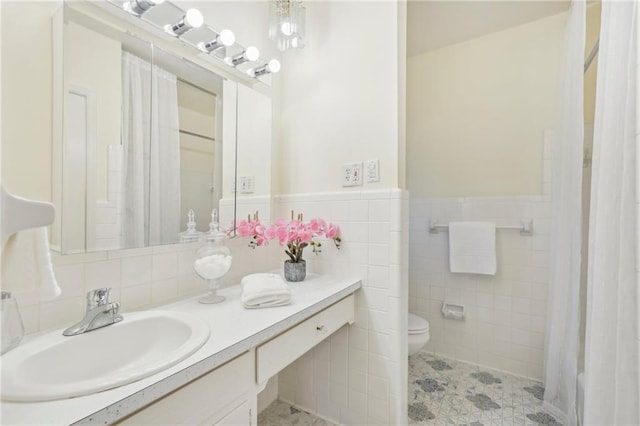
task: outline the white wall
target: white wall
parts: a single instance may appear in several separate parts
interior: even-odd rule
[[[554,127],[557,96],[557,87],[566,14],[560,14],[524,25],[412,57],[407,61],[407,186],[413,197],[497,196],[506,195],[541,195],[543,131]]]
[[[343,230],[344,248],[338,252],[327,246],[318,258],[304,257],[311,262],[311,270],[323,273],[357,273],[363,279],[363,288],[357,295],[357,320],[352,327],[345,328],[297,361],[280,375],[279,390],[281,398],[341,424],[406,424],[407,385],[406,328],[407,300],[408,198],[400,191],[404,141],[403,121],[405,33],[406,29],[405,4],[393,2],[330,2],[306,2],[307,12],[305,49],[284,52],[282,72],[274,78],[276,93],[274,106],[276,130],[272,155],[275,202],[274,217],[287,217],[292,209],[308,218],[317,216],[339,223]],[[343,189],[340,178],[341,164],[380,159],[381,182]]]
[[[21,196],[41,200],[51,200],[52,98],[52,78],[51,15],[60,5],[59,1],[41,2],[2,1],[0,5],[2,9],[2,56],[1,60],[3,93],[2,100],[2,175],[3,184],[7,190]]]
[[[306,2],[307,27],[306,48],[284,53],[282,72],[273,80],[281,98],[274,109],[279,116],[275,120],[280,125],[279,134],[274,141],[273,168],[279,172],[274,174],[274,192],[283,194],[343,190],[340,178],[341,164],[372,159],[380,159],[381,182],[354,189],[360,190],[398,187],[399,115],[399,80],[404,73],[399,67],[398,58],[401,54],[398,34],[405,32],[398,23],[399,5],[395,2],[331,2]]]

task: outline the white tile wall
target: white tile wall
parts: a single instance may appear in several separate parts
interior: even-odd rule
[[[245,219],[246,221],[248,215],[253,216],[255,212],[259,212],[259,219],[264,223],[271,223],[271,200],[270,196],[251,196],[243,195],[238,198],[235,205],[236,211],[236,217],[240,220]],[[233,218],[234,204],[233,198],[220,199],[220,212],[221,222],[225,225],[230,222],[227,218]]]
[[[291,210],[303,213],[305,218],[320,217],[341,226],[343,242],[341,250],[335,250],[331,243],[323,244],[323,251],[318,257],[305,253],[310,273],[355,273],[362,278],[363,288],[356,294],[356,322],[351,326],[346,326],[296,361],[279,375],[280,398],[340,424],[406,424],[407,389],[406,385],[407,363],[406,333],[408,285],[407,275],[408,231],[408,195],[398,190],[311,194],[275,197],[274,217],[289,217]]]
[[[548,194],[540,197],[516,197],[449,199],[412,199],[410,210],[410,248],[409,273],[410,311],[426,318],[430,323],[431,338],[426,349],[439,354],[537,379],[542,379],[543,356],[549,259],[550,205]],[[448,265],[448,232],[428,233],[428,219],[444,223],[450,220],[491,220],[503,225],[519,224],[522,218],[533,218],[533,236],[521,236],[518,231],[497,230],[498,273],[494,276],[450,273]],[[444,300],[465,305],[466,321],[446,320],[439,311]]]
[[[117,249],[122,246],[122,222],[121,204],[122,188],[121,184],[123,157],[123,150],[122,145],[109,145],[108,150],[108,168],[109,172],[108,176],[107,187],[108,201],[96,201],[95,212],[95,240],[92,246],[97,250],[112,250]]]
[[[18,295],[17,298],[27,333],[51,330],[68,326],[78,321],[83,317],[85,309],[85,295],[87,291],[101,287],[111,287],[110,298],[115,301],[120,301],[124,313],[169,303],[206,292],[205,282],[194,273],[192,267],[198,243],[188,243],[137,249],[95,252],[78,255],[62,255],[52,252],[55,274],[63,294],[51,302],[41,302],[29,295]],[[247,247],[243,239],[238,238],[227,242],[233,253],[233,263],[230,272],[222,281],[223,286],[238,284],[241,276],[249,273],[274,269],[275,264],[268,248],[260,253]]]

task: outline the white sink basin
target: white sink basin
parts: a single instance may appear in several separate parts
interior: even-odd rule
[[[41,401],[74,397],[93,393],[127,384],[159,372],[174,365],[195,352],[207,341],[210,331],[208,325],[201,319],[184,313],[165,311],[148,311],[125,314],[122,322],[72,337],[63,337],[61,330],[36,337],[1,357],[2,382],[1,395],[4,401]]]

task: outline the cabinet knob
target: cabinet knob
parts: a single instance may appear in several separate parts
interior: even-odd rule
[[[316,330],[324,334],[325,332],[326,334],[326,327],[324,325],[320,325],[316,327]]]

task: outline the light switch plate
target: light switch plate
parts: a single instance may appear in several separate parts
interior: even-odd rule
[[[353,163],[349,164],[344,164],[342,167],[342,186],[344,187],[357,186],[362,185],[363,180],[362,175],[362,163]]]
[[[379,159],[374,159],[372,160],[367,160],[365,163],[365,167],[366,179],[367,183],[379,182],[380,180]]]

